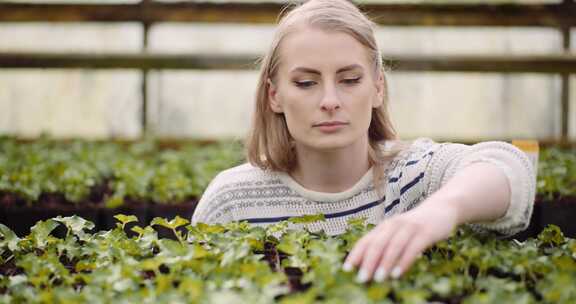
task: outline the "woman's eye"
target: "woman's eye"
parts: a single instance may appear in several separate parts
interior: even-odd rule
[[[314,81],[294,81],[294,84],[298,87],[306,88],[312,86],[314,83]]]
[[[349,84],[354,84],[359,83],[359,82],[361,78],[362,77],[357,77],[359,78],[343,79],[343,81],[344,83]]]

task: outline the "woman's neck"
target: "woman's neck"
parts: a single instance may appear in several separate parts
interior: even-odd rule
[[[368,156],[368,140],[365,138],[347,147],[326,151],[321,151],[297,145],[296,147],[298,162],[296,169],[291,174],[293,179],[305,188],[313,191],[322,192],[335,193],[344,191],[355,185],[366,173],[371,167]]]

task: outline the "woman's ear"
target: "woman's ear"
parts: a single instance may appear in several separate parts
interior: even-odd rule
[[[267,91],[268,98],[270,105],[270,107],[274,113],[283,113],[282,105],[278,97],[276,85],[272,82],[270,78],[268,78],[267,81],[268,86]]]
[[[382,71],[378,71],[375,82],[376,92],[376,98],[373,103],[373,107],[376,108],[382,105],[387,90],[386,80]]]

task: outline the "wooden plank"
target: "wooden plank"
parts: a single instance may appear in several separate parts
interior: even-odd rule
[[[572,54],[561,54],[557,55],[482,55],[478,56],[468,55],[447,55],[443,56],[439,55],[421,56],[401,56],[388,59],[392,60],[391,68],[394,70],[406,71],[467,72],[495,72],[518,73],[576,73],[576,55]]]
[[[561,121],[561,138],[565,140],[569,139],[569,129],[571,117],[570,112],[570,75],[567,73],[562,73],[561,76]],[[571,37],[571,32],[569,28],[563,28],[562,31],[563,48],[565,53],[570,53]]]
[[[257,69],[256,61],[259,55],[225,55],[203,54],[188,55],[166,54],[84,54],[74,53],[70,54],[56,53],[21,53],[0,53],[0,68],[73,68],[96,69],[168,69],[179,70],[186,69],[209,70],[215,69],[224,70],[242,70]],[[576,73],[576,54],[564,54],[562,55],[515,55],[511,56],[493,55],[471,56],[473,55],[431,56],[385,56],[384,61],[393,71],[417,71],[462,72],[549,73],[561,73],[572,74]]]
[[[254,67],[257,56],[237,56],[215,55],[177,55],[155,54],[82,54],[44,53],[0,53],[0,67],[5,68],[74,68],[97,69],[173,69],[177,70],[186,69],[213,70],[246,70]]]
[[[275,23],[284,4],[275,2],[247,3],[227,2],[229,3],[188,2],[166,3],[150,2],[145,5],[139,4],[46,4],[0,3],[0,22],[145,22],[149,23],[166,22],[251,23]],[[382,25],[415,26],[532,26],[565,27],[576,26],[576,5],[573,1],[554,4],[398,4],[366,4],[361,6],[376,22]]]

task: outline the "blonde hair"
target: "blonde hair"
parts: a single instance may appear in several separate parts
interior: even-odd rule
[[[388,90],[381,55],[374,37],[374,23],[367,18],[354,4],[346,0],[310,0],[295,6],[284,15],[287,10],[291,5],[286,6],[281,12],[279,22],[270,49],[260,61],[261,65],[259,79],[255,99],[255,109],[251,128],[246,143],[246,151],[248,162],[265,170],[280,171],[290,173],[297,166],[297,156],[293,148],[292,139],[288,129],[284,115],[273,112],[270,107],[268,96],[268,78],[274,83],[280,63],[280,46],[283,39],[293,31],[297,30],[298,25],[304,24],[324,30],[347,33],[363,45],[367,50],[374,67],[375,80],[380,72],[384,80],[384,98],[382,106],[372,109],[372,116],[368,131],[369,143],[369,149],[368,158],[374,169],[374,176],[375,186],[379,185],[383,175],[382,165],[399,151],[383,154],[378,146],[385,140],[397,139],[386,108],[388,101]]]

